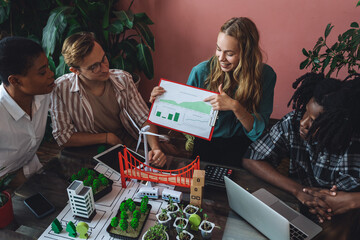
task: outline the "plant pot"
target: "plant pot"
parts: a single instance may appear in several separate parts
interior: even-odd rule
[[[159,223],[167,227],[170,227],[170,223],[172,218],[171,217],[169,213],[166,213],[166,216],[168,216],[168,219],[166,220],[160,220],[159,218],[162,213],[158,213],[156,216],[157,219]]]
[[[176,218],[177,214],[177,213],[179,210],[180,209],[178,204],[177,203],[173,203],[173,205],[175,205],[177,209],[173,211],[169,210],[169,207],[170,205],[167,206],[167,211],[170,215],[172,218],[172,219]]]
[[[194,237],[194,235],[193,235],[187,231],[185,230],[182,232],[185,233],[189,235],[189,238],[186,240],[192,240]],[[181,239],[180,239],[179,235],[177,235],[176,238],[178,240],[183,240]]]
[[[186,230],[188,225],[188,219],[180,217],[177,217],[174,222],[173,225],[176,229],[177,233],[179,233],[183,230]],[[178,226],[178,221],[181,221],[179,220],[184,220],[185,223],[182,229],[180,228],[182,227]]]
[[[211,238],[213,229],[214,229],[215,225],[214,223],[204,220],[200,223],[199,230],[201,230],[201,234],[204,239],[208,239]],[[205,223],[210,224],[211,227],[210,228],[206,230],[204,229],[204,225]]]
[[[14,218],[13,209],[11,198],[11,195],[7,192],[5,191],[1,193],[4,194],[7,198],[8,199],[4,206],[0,207],[0,228],[3,228],[10,224]]]
[[[145,237],[147,233],[147,230],[142,237],[142,240],[147,240]],[[169,240],[169,236],[167,232],[165,231],[164,231],[166,236],[166,240]]]
[[[187,219],[189,219],[190,215],[195,214],[198,212],[199,208],[193,205],[189,204],[185,207],[184,212],[185,214]],[[189,213],[186,211],[189,211],[189,209],[195,209],[194,212]]]

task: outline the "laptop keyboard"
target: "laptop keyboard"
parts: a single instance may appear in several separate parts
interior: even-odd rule
[[[306,238],[307,236],[306,234],[301,231],[301,230],[294,226],[295,225],[290,224],[290,239],[293,240],[302,240]]]

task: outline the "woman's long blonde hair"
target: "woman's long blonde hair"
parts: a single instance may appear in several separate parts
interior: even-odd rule
[[[223,91],[238,101],[251,113],[256,114],[261,98],[262,92],[261,75],[263,66],[262,61],[262,53],[259,44],[259,34],[255,24],[250,19],[243,17],[238,18],[233,18],[229,20],[222,26],[220,31],[237,39],[239,46],[239,63],[235,70],[230,72],[225,72],[221,70],[220,64],[218,59],[215,55],[210,61],[210,73],[204,84],[209,90],[217,92],[220,84],[223,84]]]

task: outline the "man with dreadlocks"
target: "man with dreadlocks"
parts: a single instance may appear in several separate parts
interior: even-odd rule
[[[359,132],[360,112],[359,75],[354,79],[344,82],[334,79],[325,79],[322,74],[309,73],[297,79],[293,86],[296,90],[289,103],[293,102],[293,111],[286,115],[265,134],[250,146],[243,160],[243,166],[255,175],[292,194],[303,204],[308,207],[310,213],[315,214],[320,222],[331,220],[333,216],[351,212],[351,210],[360,208],[360,143]],[[279,165],[280,161],[285,158],[289,159],[289,177],[282,175],[273,166]]]

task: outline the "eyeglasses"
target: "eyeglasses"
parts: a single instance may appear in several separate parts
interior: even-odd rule
[[[95,63],[86,69],[88,70],[95,74],[100,72],[101,70],[101,64],[109,65],[108,64],[108,60],[106,56],[106,55],[105,53],[101,61],[102,62],[97,62]]]

